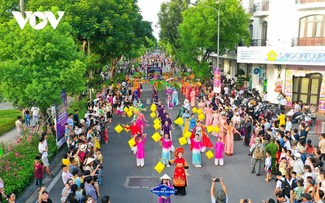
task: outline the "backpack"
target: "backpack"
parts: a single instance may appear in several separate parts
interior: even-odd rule
[[[281,182],[281,190],[283,193],[284,194],[289,198],[290,198],[290,193],[291,187],[288,181],[286,179],[283,181],[284,180],[280,180]]]
[[[254,159],[262,159],[264,155],[262,146],[260,145],[262,144],[258,144],[254,149],[253,155]]]

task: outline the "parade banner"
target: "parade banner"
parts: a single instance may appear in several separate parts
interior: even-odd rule
[[[65,142],[65,135],[64,137],[65,129],[65,122],[66,124],[68,119],[68,115],[67,106],[68,108],[67,101],[67,95],[65,91],[64,91],[62,92],[61,93],[61,98],[62,102],[60,105],[56,105],[56,116],[55,120],[56,132],[56,143],[58,147],[61,147]]]
[[[221,69],[218,67],[214,67],[213,72],[214,76],[213,83],[213,89],[214,93],[221,93]]]
[[[159,186],[158,186],[152,189],[151,190],[152,193],[157,195],[158,197],[165,196],[163,197],[168,197],[172,195],[173,194],[175,194],[176,190],[165,185],[161,185]]]

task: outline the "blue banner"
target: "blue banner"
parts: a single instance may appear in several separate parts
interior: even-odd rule
[[[159,197],[163,196],[168,197],[172,195],[173,194],[175,194],[176,190],[165,185],[160,185],[152,189],[151,190],[152,193],[157,195]]]

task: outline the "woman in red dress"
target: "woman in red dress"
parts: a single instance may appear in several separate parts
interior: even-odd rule
[[[186,195],[186,191],[187,181],[186,176],[190,174],[188,174],[186,169],[189,169],[187,161],[183,158],[184,150],[183,148],[177,148],[174,153],[175,157],[175,158],[169,161],[169,163],[170,165],[175,164],[175,167],[173,181],[173,185],[176,190],[175,196],[176,195]]]

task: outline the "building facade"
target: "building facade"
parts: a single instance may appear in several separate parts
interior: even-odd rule
[[[287,96],[287,105],[291,106],[293,102],[301,100],[304,103],[317,106],[319,111],[325,111],[325,6],[325,0],[243,0],[242,5],[251,15],[251,19],[250,30],[252,38],[252,42],[250,46],[246,47],[238,47],[237,54],[237,66],[245,71],[249,77],[249,86],[259,90],[268,92],[268,100],[273,103],[277,103],[277,96],[281,91]]]

